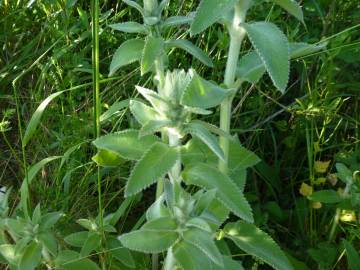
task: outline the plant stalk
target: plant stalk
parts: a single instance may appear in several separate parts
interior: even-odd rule
[[[100,117],[101,111],[100,86],[100,82],[99,47],[99,12],[100,14],[99,5],[99,0],[93,0],[92,3],[92,61],[93,69],[92,67],[93,77],[93,88],[94,110],[94,120],[95,136],[96,138],[100,137],[101,133]],[[103,211],[102,194],[101,179],[100,168],[98,165],[97,170],[97,184],[98,198],[99,218],[101,238],[101,245],[103,249],[104,247],[105,235],[103,225]],[[106,270],[105,259],[101,254],[100,258],[102,269]]]
[[[241,0],[236,4],[235,8],[234,17],[232,23],[228,27],[230,38],[230,43],[226,67],[224,79],[224,84],[229,88],[233,87],[235,81],[236,69],[239,58],[240,53],[241,45],[246,33],[242,26],[240,24],[245,21],[246,14],[248,9],[250,5],[250,0]],[[220,128],[226,132],[230,134],[231,112],[233,96],[229,96],[222,102],[220,110]],[[224,153],[225,160],[219,160],[219,168],[223,173],[227,173],[228,169],[229,151],[229,140],[225,137],[220,137],[220,145]]]

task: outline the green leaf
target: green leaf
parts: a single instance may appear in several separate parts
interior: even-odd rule
[[[28,169],[27,173],[27,177],[24,178],[20,189],[21,193],[20,204],[22,207],[25,214],[28,215],[28,195],[29,197],[28,185],[30,185],[38,172],[48,163],[54,160],[61,158],[61,156],[53,156],[44,159],[35,164]]]
[[[128,33],[147,33],[147,30],[145,26],[139,23],[130,21],[129,22],[119,23],[109,25],[112,29]]]
[[[262,60],[261,59],[256,52],[253,51],[240,58],[239,64],[238,64],[236,72],[236,76],[242,80],[245,81],[252,83],[257,83],[263,75],[264,74],[266,70]]]
[[[36,269],[39,264],[41,260],[41,245],[34,241],[32,241],[25,249],[20,259],[19,266],[18,270],[31,270]]]
[[[122,158],[116,153],[115,152],[103,149],[101,150],[99,150],[97,154],[94,156],[92,158],[93,161],[100,166],[109,167],[116,167],[121,164],[124,163],[125,160]]]
[[[183,270],[197,270],[212,269],[210,262],[210,260],[206,259],[203,258],[207,255],[205,255],[202,250],[186,241],[181,241],[177,243],[176,243],[173,248],[173,253],[174,257]]]
[[[38,224],[40,222],[41,214],[41,207],[39,202],[35,208],[33,212],[32,219],[32,223],[34,224]]]
[[[18,265],[21,255],[22,254],[18,252],[17,254],[15,251],[15,245],[7,244],[4,244],[0,245],[0,253],[6,260],[9,264],[14,265]]]
[[[110,225],[115,226],[119,220],[124,214],[128,208],[130,208],[133,202],[134,202],[134,198],[126,198],[121,204],[118,209],[114,213],[110,214],[111,218],[110,217],[109,223]]]
[[[147,105],[141,102],[135,100],[131,100],[130,103],[130,110],[138,122],[142,125],[143,125],[150,121],[155,120],[159,120],[162,118],[154,109]]]
[[[54,99],[66,91],[61,91],[54,93],[49,96],[44,100],[43,100],[34,113],[31,118],[27,126],[22,142],[23,147],[25,147],[28,143],[32,137],[38,126],[40,122],[42,116],[46,108],[53,99]]]
[[[149,89],[139,86],[136,85],[135,87],[138,92],[147,100],[148,100],[153,107],[157,112],[161,113],[167,110],[168,106],[168,102],[156,92],[150,89]]]
[[[77,232],[69,235],[64,238],[64,241],[68,244],[75,247],[81,247],[83,246],[85,242],[88,237],[89,232],[87,231],[80,231],[82,232]]]
[[[101,241],[101,238],[99,234],[95,232],[90,232],[88,235],[88,236],[81,249],[80,255],[81,257],[85,257],[89,255],[92,251],[96,250],[100,245]]]
[[[324,42],[325,43],[315,44],[309,44],[301,42],[297,42],[293,43],[290,43],[290,55],[292,59],[294,59],[309,55],[310,55],[325,48],[327,44]]]
[[[184,241],[188,242],[200,249],[211,261],[220,266],[223,266],[222,256],[219,251],[212,238],[211,234],[202,230],[196,228],[192,228],[184,232],[183,237]]]
[[[143,75],[148,72],[150,71],[158,57],[160,57],[164,52],[164,41],[162,38],[150,37],[150,36],[146,39],[144,49],[142,54],[141,63],[141,74]]]
[[[239,141],[238,138],[235,139],[231,141],[230,140],[229,159],[229,167],[231,171],[237,171],[247,169],[247,168],[252,167],[261,161],[259,157],[256,154],[242,146]]]
[[[165,198],[163,193],[147,210],[146,213],[146,218],[148,221],[156,219],[163,217],[166,217],[170,216],[170,211],[164,204]]]
[[[86,219],[80,219],[76,220],[76,222],[77,223],[83,227],[84,228],[90,231],[95,231],[97,230],[97,226],[94,220]]]
[[[252,83],[257,83],[266,71],[265,65],[259,56],[257,52],[252,51],[240,58],[237,68],[236,72],[236,76],[242,80]],[[323,43],[318,45],[299,42],[299,43],[289,43],[290,51],[290,58],[294,59],[306,56],[314,53],[325,48],[327,43]]]
[[[204,64],[209,67],[213,67],[213,64],[211,58],[203,51],[198,47],[196,46],[191,42],[185,39],[179,39],[175,40],[170,40],[166,42],[167,46],[171,48],[179,48],[189,53],[200,61]]]
[[[145,13],[144,15],[144,9],[136,2],[131,0],[123,0],[123,2],[139,11],[144,17]]]
[[[177,26],[185,24],[190,24],[192,21],[194,19],[188,16],[173,16],[166,19],[165,20],[162,24],[161,26],[164,28],[169,27]]]
[[[158,137],[152,135],[146,136],[139,138],[139,132],[135,130],[125,130],[123,131],[109,134],[98,138],[93,143],[98,149],[112,151],[116,153],[120,156],[125,159],[132,160],[136,160],[140,159],[143,155],[154,143],[159,141]]]
[[[110,251],[111,255],[123,264],[131,268],[135,268],[135,262],[133,257],[130,251],[126,248],[122,246],[119,240],[112,238],[108,238],[106,242],[107,243],[107,247]]]
[[[225,226],[224,230],[227,238],[231,239],[238,247],[247,253],[256,257],[257,257],[273,267],[278,270],[291,270],[293,269],[289,262],[287,258],[280,248],[269,235],[259,229],[255,225],[240,221],[234,223],[230,223]]]
[[[351,244],[351,243],[344,239],[343,238],[342,242],[345,248],[347,257],[348,267],[349,270],[356,270],[359,268],[360,262],[360,258],[359,254]]]
[[[205,128],[200,124],[195,122],[189,122],[191,123],[187,124],[184,130],[186,133],[190,133],[194,138],[194,136],[198,138],[210,148],[220,159],[224,160],[224,154],[222,150],[216,137],[213,135]]]
[[[273,1],[284,9],[290,14],[297,18],[300,22],[304,23],[304,18],[303,13],[301,7],[296,1],[292,0],[273,0]]]
[[[51,253],[54,256],[56,256],[58,249],[58,245],[56,237],[52,233],[48,232],[45,232],[38,234],[38,238],[43,247],[47,249],[47,251]]]
[[[351,170],[347,168],[344,164],[340,163],[336,163],[337,174],[336,172],[336,174],[338,178],[346,184],[351,184],[353,180],[353,175]]]
[[[100,118],[100,122],[103,122],[109,119],[121,110],[128,107],[130,102],[130,99],[127,99],[123,100],[113,103],[109,109],[103,113],[101,114]]]
[[[213,266],[212,270],[244,270],[244,269],[241,264],[237,261],[234,260],[227,256],[223,256],[224,267],[222,268],[221,268],[217,266]]]
[[[316,201],[324,203],[337,203],[342,201],[343,199],[339,194],[339,193],[333,190],[322,190],[313,193],[307,197],[309,200]]]
[[[155,219],[151,220],[144,224],[141,228],[141,230],[146,230],[165,231],[176,231],[177,229],[177,223],[175,219],[169,216],[164,216],[166,217],[162,217]]]
[[[252,44],[263,62],[268,73],[277,89],[283,93],[288,83],[290,66],[289,61],[290,57],[288,40],[281,30],[274,24],[267,22],[256,22],[249,24],[245,23],[241,24],[246,30]]]
[[[135,166],[132,171],[129,179],[125,188],[125,197],[131,196],[139,192],[155,182],[156,181],[171,169],[176,162],[179,157],[178,151],[174,148],[169,147],[165,144],[158,142],[153,145],[144,155],[138,162]]]
[[[165,251],[171,246],[172,246],[177,239],[178,235],[175,231],[163,230],[152,230],[143,229],[127,233],[122,235],[118,238],[123,245],[124,246],[132,250],[138,251],[146,253],[157,253]]]
[[[165,127],[171,126],[172,122],[169,120],[151,120],[145,124],[140,130],[139,135],[141,137],[148,135],[150,135],[158,131],[162,131],[160,130]]]
[[[237,1],[238,0],[202,0],[199,5],[196,11],[195,16],[190,29],[192,35],[198,34],[203,31],[211,25],[218,21],[225,14],[233,8]]]
[[[94,262],[87,258],[79,258],[79,254],[77,252],[69,250],[64,250],[60,252],[55,260],[56,269],[65,270],[100,270],[100,269]]]
[[[143,40],[136,39],[132,39],[126,41],[120,45],[120,46],[116,51],[113,57],[110,65],[110,69],[109,76],[111,76],[120,68],[124,66],[134,62],[140,60],[142,56],[142,52],[144,48],[144,44],[145,44]]]
[[[181,97],[180,103],[186,106],[206,109],[217,106],[231,93],[229,90],[221,88],[215,84],[204,79],[195,72],[193,77],[189,84],[186,88]]]
[[[249,222],[253,222],[253,218],[251,208],[249,204],[246,200],[243,194],[233,181],[233,180],[212,166],[203,163],[199,163],[187,169],[183,173],[183,177],[187,184],[191,184],[199,186],[209,190],[212,189],[216,189],[217,191],[218,199],[230,210],[235,214],[241,218]]]
[[[53,213],[48,213],[43,215],[41,218],[40,222],[40,226],[41,230],[47,230],[51,228],[57,223],[60,218],[64,216],[65,215],[61,212],[51,212]]]

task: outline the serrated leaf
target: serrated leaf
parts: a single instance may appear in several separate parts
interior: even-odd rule
[[[150,135],[158,131],[161,131],[162,128],[171,126],[172,122],[169,120],[151,120],[144,124],[143,126],[140,130],[139,132],[139,136],[142,137],[148,135]]]
[[[204,79],[196,73],[195,73],[190,82],[183,93],[181,97],[180,104],[191,107],[206,109],[217,106],[230,94],[229,90],[221,88],[215,84]]]
[[[264,74],[266,70],[265,66],[262,60],[259,56],[257,52],[252,51],[242,57],[241,57],[237,67],[236,74],[237,77],[244,81],[247,81],[253,83],[257,83]],[[299,42],[300,43],[289,43],[290,53],[290,58],[294,59],[309,55],[314,53],[325,48],[327,43],[320,44],[318,45]]]
[[[174,244],[178,237],[177,233],[173,231],[163,230],[165,231],[159,230],[147,230],[143,229],[127,233],[122,235],[118,238],[123,245],[124,246],[132,250],[148,253],[157,253],[165,251]]]
[[[170,147],[165,144],[157,142],[150,148],[138,162],[133,169],[130,176],[125,188],[125,197],[131,196],[139,192],[155,182],[156,181],[171,169],[176,162],[178,158],[178,153],[176,149]]]
[[[351,243],[344,239],[342,241],[346,251],[348,265],[348,269],[351,270],[356,270],[359,268],[360,262],[360,258],[359,254],[351,244]]]
[[[20,259],[20,260],[18,268],[20,270],[31,270],[36,269],[36,268],[39,264],[41,260],[41,251],[42,249],[40,244],[34,241],[32,241],[25,249]]]
[[[238,0],[202,0],[199,5],[196,11],[195,16],[190,29],[192,35],[197,34],[203,31],[211,25],[218,21],[222,16],[228,12],[233,8],[237,1]]]
[[[144,48],[144,44],[145,44],[143,40],[136,39],[132,39],[126,41],[120,45],[120,46],[116,51],[113,57],[110,65],[110,69],[109,76],[111,76],[120,68],[124,66],[132,63],[141,59],[142,55],[142,52]]]
[[[170,27],[177,26],[185,24],[190,24],[192,22],[193,18],[188,16],[173,16],[168,18],[160,25],[165,28],[166,27]]]
[[[147,30],[145,26],[139,23],[130,21],[129,22],[119,23],[109,25],[112,29],[128,33],[147,33]]]
[[[293,0],[273,0],[273,2],[277,4],[287,11],[290,14],[297,18],[300,22],[304,23],[304,18],[301,6],[295,1]]]
[[[196,46],[191,42],[187,40],[183,39],[179,39],[175,40],[170,40],[166,42],[167,46],[171,48],[179,48],[189,53],[196,58],[201,62],[207,66],[209,67],[213,67],[213,64],[211,58],[203,51],[198,47]]]
[[[120,156],[125,159],[132,160],[136,160],[140,159],[143,155],[154,143],[159,141],[158,137],[152,135],[146,136],[139,138],[139,132],[136,130],[125,130],[123,131],[109,134],[98,138],[92,143],[99,149],[103,149],[115,152]]]
[[[223,266],[222,256],[219,251],[212,238],[211,234],[202,230],[196,228],[192,228],[184,232],[183,237],[184,241],[190,243],[200,249],[208,258],[210,260],[216,264],[220,266]]]
[[[217,189],[217,198],[230,210],[235,214],[241,218],[249,222],[253,222],[253,217],[250,205],[246,200],[243,194],[233,181],[233,180],[212,166],[203,163],[199,163],[187,169],[183,173],[183,177],[187,184],[191,184],[202,187],[206,189]]]
[[[230,140],[229,159],[229,168],[232,170],[245,169],[251,167],[252,167],[261,161],[259,157],[256,154],[242,146],[237,138],[231,141]]]
[[[210,260],[204,260],[205,254],[197,247],[185,241],[181,241],[177,243],[176,243],[173,248],[173,253],[174,257],[183,270],[198,270],[211,269],[211,265]]]
[[[161,38],[152,37],[148,37],[145,42],[145,44],[144,49],[142,53],[141,64],[141,74],[143,75],[148,72],[150,71],[158,57],[162,55],[164,52],[164,40]]]
[[[262,231],[254,225],[241,221],[234,223],[230,223],[225,226],[224,230],[227,238],[231,239],[238,247],[247,253],[256,257],[257,257],[273,267],[278,270],[292,270],[293,268],[290,264],[287,258],[283,252],[280,248],[269,235]]]
[[[131,100],[130,103],[130,110],[138,122],[142,125],[143,125],[150,121],[155,120],[160,120],[162,117],[152,108],[141,102],[135,100]]]
[[[213,135],[205,128],[200,124],[195,122],[189,122],[191,123],[187,124],[184,130],[186,133],[190,133],[194,138],[194,136],[198,138],[210,148],[220,159],[224,160],[224,154],[222,150],[216,137]]]
[[[288,40],[281,30],[274,24],[267,22],[256,22],[249,24],[245,23],[241,24],[245,29],[253,46],[263,62],[267,71],[271,78],[276,88],[283,93],[285,90],[288,83],[290,66],[289,61],[290,57]]]
[[[22,140],[22,144],[24,148],[25,147],[31,139],[37,128],[40,123],[41,118],[46,108],[52,100],[59,96],[60,95],[66,91],[59,91],[55,93],[54,93],[49,96],[44,100],[41,103],[37,108],[33,115],[32,116],[26,128],[24,136]]]
[[[314,192],[310,195],[307,198],[310,200],[319,202],[324,203],[337,203],[342,201],[343,199],[339,194],[339,193],[333,190],[322,190],[320,191]]]

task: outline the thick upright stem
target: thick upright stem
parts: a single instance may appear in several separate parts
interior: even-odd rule
[[[245,17],[250,4],[250,0],[240,0],[238,4],[235,7],[234,17],[232,23],[228,28],[230,37],[230,43],[227,62],[224,79],[224,83],[229,89],[234,85],[235,79],[236,69],[239,58],[240,50],[242,41],[245,35],[245,31],[240,24],[245,21]],[[220,128],[224,130],[225,132],[230,133],[231,111],[232,105],[232,101],[233,97],[228,97],[222,102],[220,112]],[[228,169],[229,149],[229,140],[224,137],[220,137],[220,145],[224,153],[225,161],[219,160],[219,168],[222,172],[226,173]]]

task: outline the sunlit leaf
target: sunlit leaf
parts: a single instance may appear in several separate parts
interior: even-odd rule
[[[262,231],[254,225],[241,221],[234,223],[230,223],[225,226],[224,230],[227,238],[231,239],[238,247],[247,253],[256,257],[257,257],[273,267],[278,270],[292,270],[293,268],[289,262],[287,258],[280,248],[269,235]]]

